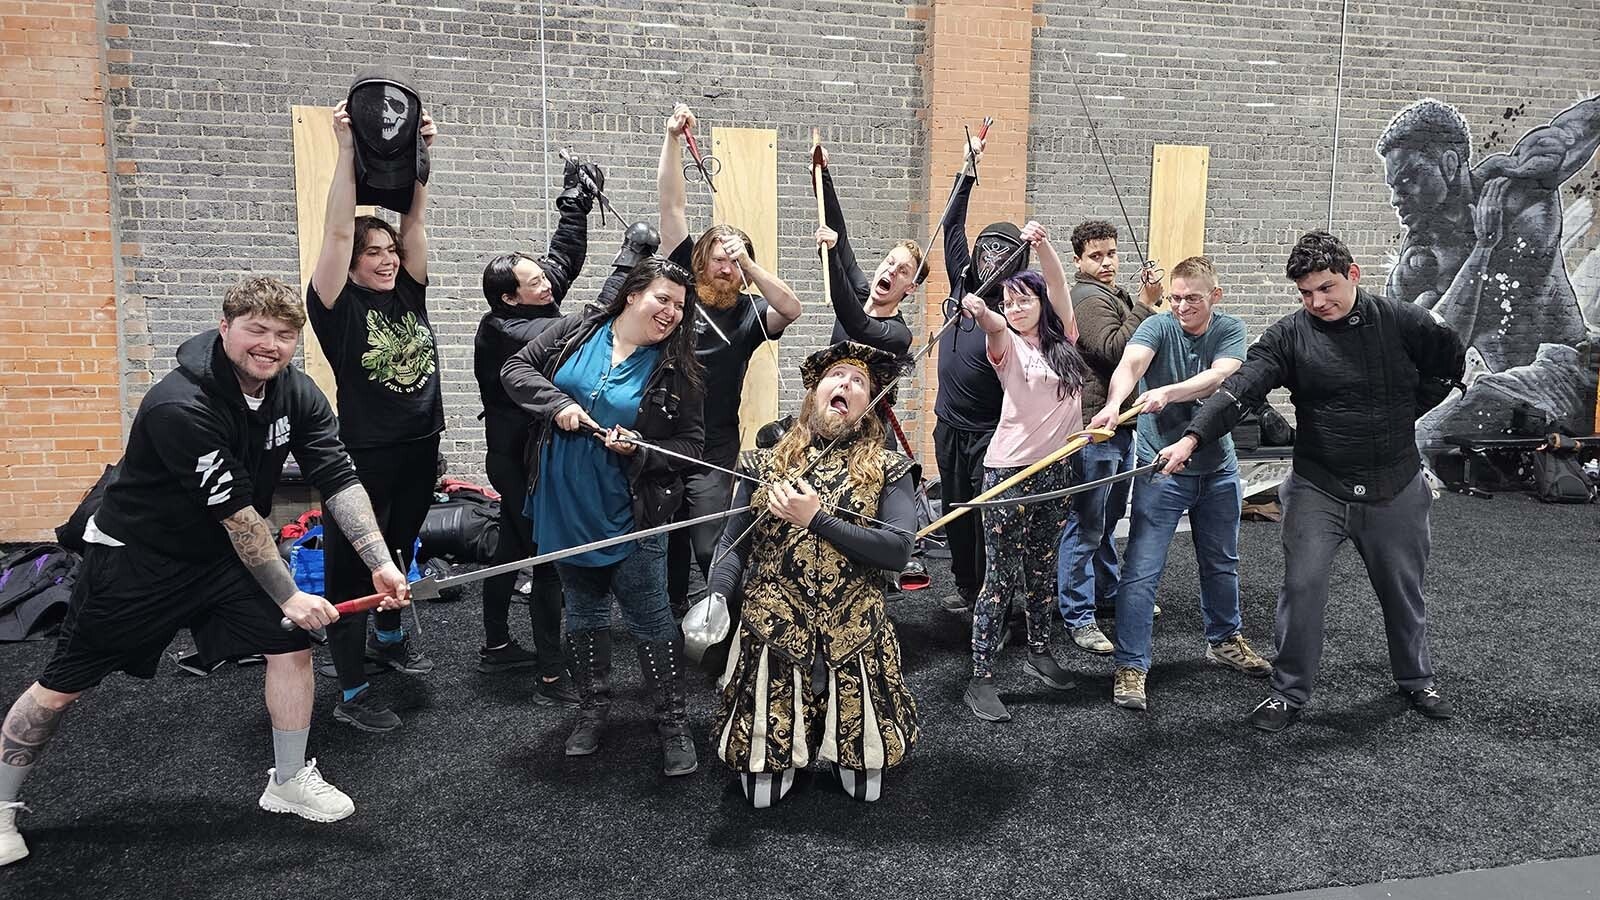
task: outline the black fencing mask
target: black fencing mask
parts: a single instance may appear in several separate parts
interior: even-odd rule
[[[985,227],[975,240],[972,251],[972,265],[970,269],[967,290],[975,292],[984,283],[993,278],[994,284],[985,299],[992,300],[999,295],[1003,281],[1028,267],[1030,251],[1021,238],[1019,228],[1010,222],[998,222]]]
[[[389,78],[375,77],[358,80],[351,89],[347,102],[354,140],[357,190],[357,203],[376,205],[404,214],[410,211],[415,182],[427,183],[429,173],[428,152],[421,135],[422,105],[420,98],[409,86]]]

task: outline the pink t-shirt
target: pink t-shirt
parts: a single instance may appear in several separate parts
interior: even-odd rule
[[[997,372],[1004,394],[999,421],[986,453],[984,463],[989,468],[1007,468],[1031,465],[1063,446],[1070,435],[1083,429],[1079,393],[1070,394],[1064,399],[1057,398],[1060,379],[1032,340],[1019,336],[1008,328],[1004,333],[1009,340],[1009,348],[998,360],[991,354],[989,360]]]

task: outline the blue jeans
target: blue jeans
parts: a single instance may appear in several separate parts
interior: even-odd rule
[[[616,597],[625,624],[636,639],[643,641],[675,640],[679,634],[666,593],[666,534],[637,541],[634,551],[620,561],[607,566],[587,567],[555,563],[565,594],[566,630],[568,634],[611,627],[611,596]]]
[[[1118,556],[1114,540],[1115,525],[1126,512],[1130,485],[1123,481],[1072,496],[1071,514],[1061,536],[1058,554],[1058,601],[1063,620],[1069,629],[1094,624],[1096,605],[1111,606],[1116,596],[1119,580]],[[1134,465],[1134,429],[1127,427],[1119,430],[1111,440],[1087,446],[1077,454],[1078,481],[1090,481],[1131,469]]]
[[[1241,622],[1237,551],[1243,490],[1235,466],[1215,473],[1156,477],[1147,474],[1136,477],[1132,495],[1132,517],[1121,585],[1116,598],[1115,664],[1149,672],[1155,597],[1178,521],[1187,510],[1199,573],[1201,610],[1207,640],[1215,644],[1240,632]]]

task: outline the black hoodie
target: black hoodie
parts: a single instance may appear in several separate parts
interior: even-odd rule
[[[290,364],[267,384],[260,410],[250,411],[216,329],[186,339],[175,354],[179,364],[146,394],[133,421],[125,453],[94,517],[99,530],[117,541],[183,560],[204,561],[235,553],[221,521],[252,504],[261,515],[267,516],[286,456],[292,451],[305,477],[326,499],[359,482],[340,438],[335,417],[323,393],[308,376]]]

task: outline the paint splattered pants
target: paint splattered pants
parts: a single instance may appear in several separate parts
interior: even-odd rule
[[[984,508],[983,518],[987,565],[983,586],[974,608],[972,635],[973,673],[978,676],[990,676],[1005,626],[1006,610],[1011,603],[1022,602],[1025,607],[1029,650],[1042,653],[1048,646],[1050,611],[1056,595],[1058,546],[1069,513],[1070,497],[1018,506]],[[1008,495],[1037,494],[1061,489],[1071,485],[1071,464],[1063,461],[1042,470],[1009,490]],[[985,468],[984,487],[985,491],[1024,468]]]

